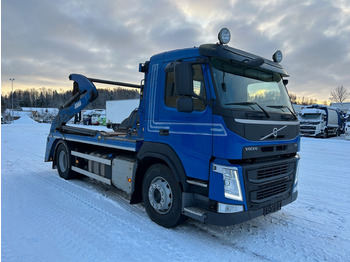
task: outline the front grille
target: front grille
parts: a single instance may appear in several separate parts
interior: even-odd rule
[[[301,134],[309,134],[311,135],[315,134],[315,131],[311,131],[301,130]]]
[[[279,185],[269,188],[268,188],[261,190],[257,191],[256,196],[256,200],[263,200],[272,196],[278,195],[286,191],[287,189],[287,184],[281,184],[283,185]]]
[[[307,130],[316,130],[316,126],[300,126],[301,131],[302,130],[306,129]]]
[[[259,169],[257,172],[257,179],[260,180],[276,176],[282,174],[287,173],[288,169],[288,164],[284,164],[282,165],[269,166]]]
[[[243,167],[246,178],[245,182],[245,186],[249,209],[255,210],[265,206],[271,202],[276,201],[276,199],[281,200],[288,198],[291,194],[296,170],[296,158],[290,158],[292,159],[275,161],[268,163],[263,163],[248,165]]]

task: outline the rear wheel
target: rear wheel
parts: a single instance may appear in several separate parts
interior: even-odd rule
[[[151,220],[164,227],[170,228],[178,225],[184,222],[187,218],[182,213],[182,192],[179,183],[175,179],[170,169],[166,166],[162,164],[156,164],[151,166],[146,173],[143,183],[142,190],[143,199],[146,210]]]
[[[70,151],[67,144],[65,143],[60,143],[58,147],[57,146],[56,157],[56,163],[59,175],[61,177],[65,179],[73,179],[77,177],[77,173],[71,170],[71,160],[72,162]]]

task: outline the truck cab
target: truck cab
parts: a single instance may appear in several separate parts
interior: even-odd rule
[[[297,117],[299,117],[301,132],[302,135],[309,136],[323,137],[327,136],[326,132],[327,124],[327,116],[325,111],[324,110],[316,109],[309,109],[305,110],[302,110],[300,115]]]
[[[86,135],[72,127],[55,124],[49,135],[45,161],[53,161],[55,166],[90,176],[111,184],[129,193],[131,203],[143,202],[147,212],[151,219],[162,226],[171,227],[178,225],[190,217],[210,224],[229,225],[238,223],[277,211],[297,198],[297,174],[299,159],[298,153],[300,141],[298,120],[291,105],[286,88],[288,74],[279,63],[283,57],[280,51],[274,53],[273,61],[227,46],[228,29],[224,29],[219,34],[219,44],[205,44],[198,47],[165,52],[153,56],[139,67],[144,76],[139,107],[137,111],[138,116],[129,132],[122,134],[91,133]],[[88,167],[90,162],[111,166],[107,168],[92,168]],[[65,156],[60,158],[61,151],[56,150],[61,146],[67,148],[64,152]],[[76,102],[69,106],[75,109]],[[68,158],[65,163],[63,158]]]

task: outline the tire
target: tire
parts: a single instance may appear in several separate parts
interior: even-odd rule
[[[187,217],[182,214],[182,192],[179,183],[175,179],[170,169],[166,166],[162,164],[154,164],[146,172],[142,187],[142,195],[145,208],[151,220],[160,225],[167,228],[174,227],[186,221]]]
[[[322,138],[328,138],[329,136],[328,129],[325,129],[323,134]]]
[[[56,158],[55,158],[58,171],[60,177],[67,180],[77,178],[77,173],[71,170],[72,162],[71,164],[72,159],[71,157],[70,150],[67,145],[66,143],[60,143],[57,148],[56,153]]]

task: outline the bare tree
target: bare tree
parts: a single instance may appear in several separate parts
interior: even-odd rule
[[[297,104],[297,98],[296,94],[290,93],[289,94],[290,99],[292,103],[293,104]]]
[[[345,89],[342,85],[340,86],[339,86],[332,91],[331,92],[331,97],[329,99],[334,102],[343,103],[346,99],[350,97],[350,93],[348,92],[346,88]]]

